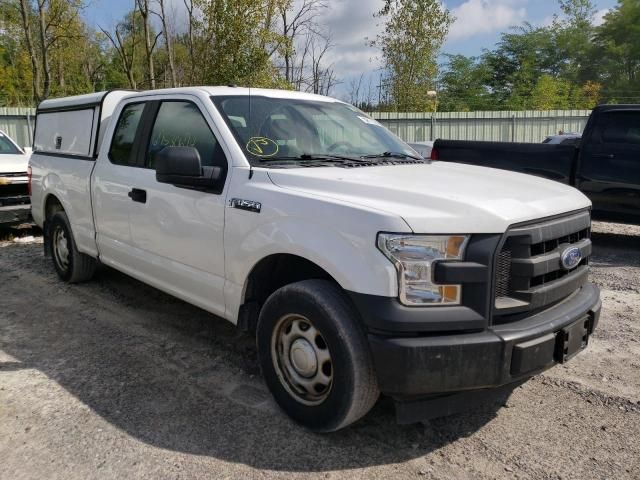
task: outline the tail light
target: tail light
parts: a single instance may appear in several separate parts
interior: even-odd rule
[[[27,174],[28,182],[28,195],[31,196],[32,194],[32,170],[31,166],[28,166]]]
[[[439,153],[437,149],[436,148],[432,148],[430,156],[431,161],[432,160],[439,160]]]

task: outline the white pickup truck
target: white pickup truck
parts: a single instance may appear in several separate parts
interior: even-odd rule
[[[557,363],[564,362],[584,348],[599,319],[599,290],[587,280],[590,251],[590,201],[574,188],[535,177],[499,170],[426,160],[366,114],[339,100],[299,92],[221,87],[196,87],[140,92],[117,91],[43,101],[38,109],[32,162],[32,217],[45,231],[45,246],[61,279],[72,283],[90,279],[98,262],[114,268],[228,320],[256,336],[259,360],[266,383],[280,406],[295,420],[315,431],[334,431],[366,415],[381,393],[393,397],[400,423],[451,412],[473,402],[474,396],[512,386]]]

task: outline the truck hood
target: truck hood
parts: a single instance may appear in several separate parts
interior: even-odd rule
[[[5,173],[26,173],[28,164],[29,156],[25,154],[0,154],[0,176]]]
[[[343,168],[333,167],[316,167],[285,169],[269,169],[268,173],[273,183],[283,188],[375,209],[402,217],[414,233],[502,233],[512,224],[560,214],[589,207],[592,203],[581,193],[572,187],[538,177],[501,170],[446,162],[434,162],[430,164],[413,164],[388,166]]]

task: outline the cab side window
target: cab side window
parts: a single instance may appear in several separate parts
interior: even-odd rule
[[[141,118],[145,107],[144,103],[128,104],[121,112],[113,137],[109,152],[109,158],[113,164],[131,166],[136,166],[136,159],[134,143],[140,123]]]
[[[640,145],[640,112],[632,111],[624,111],[620,112],[613,112],[605,114],[602,124],[601,139],[603,144],[627,144]]]
[[[196,105],[186,101],[165,101],[160,105],[149,140],[146,163],[149,168],[154,168],[156,154],[167,146],[188,146],[196,148],[199,152],[202,166],[219,166],[226,172],[227,160],[219,143],[210,129],[205,119]]]

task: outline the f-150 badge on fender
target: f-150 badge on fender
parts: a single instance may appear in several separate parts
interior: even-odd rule
[[[261,203],[256,201],[247,200],[236,198],[230,199],[230,207],[250,211],[257,213],[260,213],[261,209]]]

